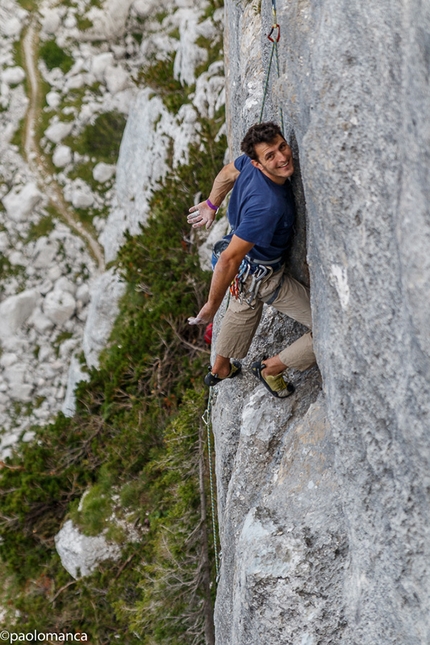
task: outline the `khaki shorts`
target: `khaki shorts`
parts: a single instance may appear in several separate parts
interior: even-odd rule
[[[311,329],[312,325],[309,290],[297,281],[287,275],[282,269],[267,279],[262,281],[258,295],[253,308],[248,304],[231,297],[216,343],[216,353],[221,356],[231,358],[245,358],[260,321],[265,301],[269,301],[279,286],[279,291],[271,304],[274,308]],[[286,366],[303,371],[309,368],[316,362],[313,350],[312,335],[310,331],[280,352],[279,358]],[[245,288],[250,286],[251,276],[246,281]]]

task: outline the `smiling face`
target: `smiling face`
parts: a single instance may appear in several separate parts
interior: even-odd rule
[[[274,182],[281,185],[293,174],[294,170],[292,154],[291,149],[281,135],[277,135],[275,139],[269,143],[261,143],[255,144],[254,149],[257,156],[258,160],[251,159],[251,163],[270,179]]]

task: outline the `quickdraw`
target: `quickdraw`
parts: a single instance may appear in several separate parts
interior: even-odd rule
[[[252,308],[255,308],[255,304],[262,282],[273,274],[274,270],[272,266],[265,264],[257,264],[245,258],[240,265],[238,274],[235,277],[230,286],[230,295],[242,303],[244,302]],[[249,287],[246,287],[249,275],[251,278]]]
[[[249,274],[251,267],[250,263],[245,257],[240,264],[238,272],[232,282],[230,286],[230,294],[236,299],[240,299],[241,297],[243,286]]]

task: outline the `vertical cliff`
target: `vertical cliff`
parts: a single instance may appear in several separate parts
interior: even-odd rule
[[[292,0],[278,3],[280,80],[273,79],[265,117],[276,118],[279,105],[283,106],[286,136],[291,140],[299,170],[294,180],[301,234],[296,244],[292,269],[306,281],[305,252],[308,260],[318,369],[293,376],[296,394],[285,402],[274,401],[250,376],[219,386],[214,403],[222,563],[215,615],[218,645],[355,643],[366,644],[420,644],[429,643],[429,436],[429,338],[428,334],[429,236],[428,192],[430,11],[419,2],[361,2]],[[241,136],[259,116],[270,46],[266,36],[272,24],[271,3],[226,0],[226,37],[228,126],[232,157],[238,154]],[[280,349],[300,331],[286,319],[269,311],[249,353],[249,359]]]

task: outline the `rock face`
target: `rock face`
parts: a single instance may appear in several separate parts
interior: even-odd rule
[[[118,314],[119,310],[118,302],[125,290],[125,283],[111,270],[102,274],[97,280],[93,288],[93,293],[89,307],[87,323],[85,327],[83,341],[83,348],[88,366],[94,367],[98,367],[98,358],[101,351],[105,346],[111,332],[113,323]]]
[[[246,377],[220,386],[214,406],[222,564],[216,607],[217,645],[282,644],[426,644],[430,638],[428,473],[430,460],[429,427],[430,374],[429,313],[429,123],[428,58],[426,54],[430,30],[430,13],[420,11],[416,2],[347,3],[342,1],[310,3],[295,0],[278,6],[280,74],[280,80],[272,83],[265,118],[277,118],[279,104],[283,107],[286,134],[292,144],[298,169],[294,183],[299,212],[305,216],[316,351],[323,389],[318,393],[318,372],[292,375],[298,389],[292,399],[278,404]],[[271,43],[264,38],[271,26],[271,3],[243,3],[227,0],[226,38],[228,126],[233,157],[244,132],[258,118]],[[289,343],[293,329],[271,313],[250,351],[250,358]]]

